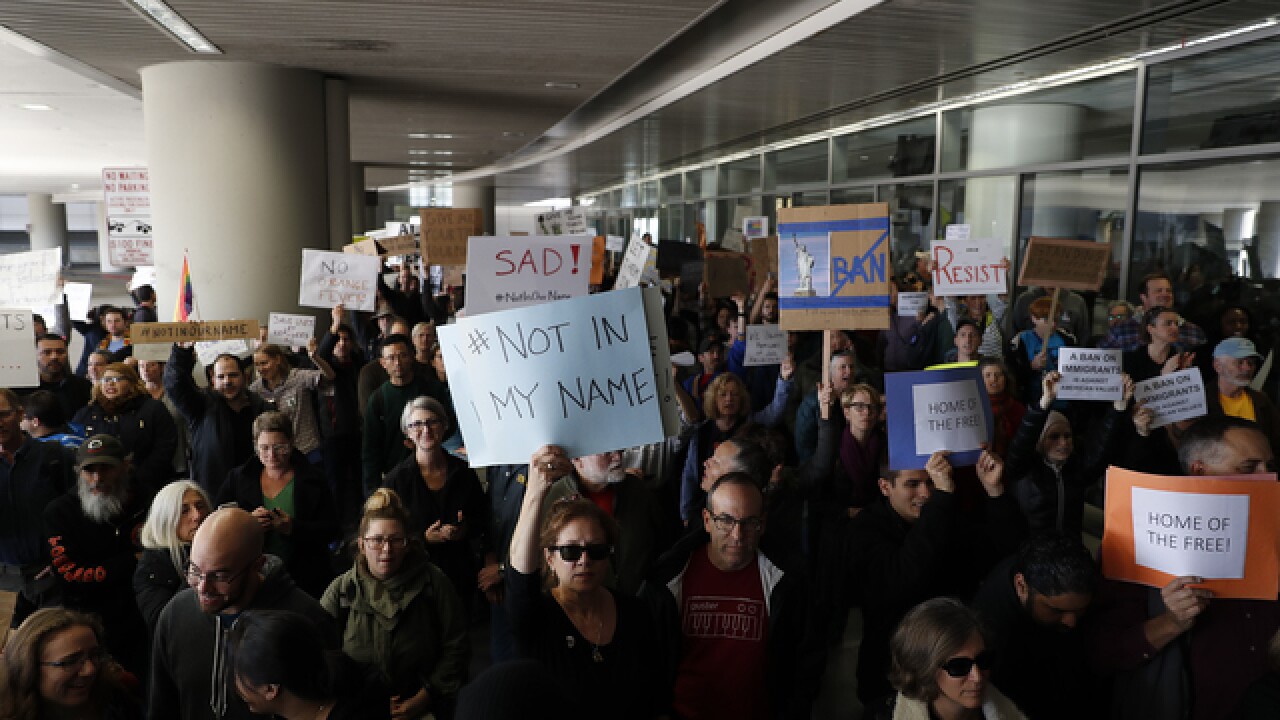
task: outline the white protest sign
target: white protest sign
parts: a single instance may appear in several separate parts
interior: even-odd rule
[[[43,250],[0,255],[0,306],[34,309],[59,304],[62,300],[59,279],[62,263],[61,247]]]
[[[978,449],[989,437],[981,394],[985,392],[972,379],[913,386],[912,392],[915,432],[915,451],[917,455],[926,455],[941,450],[964,452]]]
[[[102,173],[107,234],[108,260],[112,265],[123,267],[152,265],[154,260],[149,185],[149,172],[147,168],[105,168]]]
[[[605,246],[607,251],[614,252],[624,252],[626,245],[626,237],[611,235],[606,235],[606,241]]]
[[[546,443],[561,445],[571,458],[660,441],[664,435],[643,296],[639,289],[606,293],[459,319],[456,323],[437,328],[469,461],[474,466],[527,462],[533,451]]]
[[[1122,351],[1117,349],[1072,348],[1060,348],[1058,371],[1062,375],[1057,387],[1057,398],[1064,400],[1094,400],[1112,401],[1123,399],[1123,386]]]
[[[135,268],[127,288],[131,291],[143,285],[155,285],[157,280],[156,268],[153,266],[140,266]]]
[[[331,308],[340,303],[350,310],[373,312],[376,308],[376,279],[381,267],[381,260],[377,257],[304,248],[302,252],[302,268],[300,280],[299,304],[306,307]]]
[[[316,317],[309,315],[290,314],[271,312],[269,316],[267,342],[288,347],[305,347],[314,336]]]
[[[657,249],[640,239],[632,239],[629,243],[621,264],[615,283],[615,289],[621,289],[638,286],[642,281],[652,284],[657,281],[659,275],[656,265]]]
[[[897,296],[898,308],[898,315],[903,316],[914,317],[926,310],[929,302],[927,292],[899,292]]]
[[[591,268],[592,236],[561,236],[472,237],[468,239],[466,298],[465,307],[469,316],[522,307],[587,295]]]
[[[681,429],[680,412],[676,397],[675,380],[669,369],[672,363],[663,304],[664,300],[661,290],[656,287],[647,287],[642,290],[652,358],[661,411],[664,434],[669,437],[677,435]]]
[[[595,234],[588,228],[584,210],[580,207],[571,207],[565,209],[541,214],[537,218],[538,235],[578,235]]]
[[[1250,496],[1246,495],[1218,495],[1171,492],[1133,486],[1131,490],[1135,562],[1139,565],[1177,576],[1197,576],[1207,579],[1231,579],[1244,577],[1249,523]]]
[[[33,315],[31,309],[19,308],[0,309],[0,387],[18,388],[39,386],[39,379],[36,352],[33,340]]]
[[[945,240],[949,242],[964,242],[969,240],[971,232],[971,226],[967,224],[953,224],[947,226],[945,232]]]
[[[86,321],[91,304],[92,291],[93,287],[91,283],[66,282],[63,287],[69,315],[72,320],[81,321]]]
[[[195,350],[199,361],[206,366],[212,365],[219,355],[228,354],[241,358],[250,357],[253,353],[253,349],[248,339],[241,338],[199,342],[195,343]]]
[[[1207,414],[1207,408],[1203,380],[1199,369],[1194,367],[1179,372],[1160,376],[1135,384],[1134,401],[1143,403],[1154,412],[1151,428],[1158,428],[1173,422],[1196,418]]]
[[[787,332],[776,324],[747,325],[744,365],[748,367],[759,366],[777,365],[783,362],[787,355]]]
[[[763,238],[769,236],[769,218],[766,216],[750,216],[743,219],[743,226],[742,233],[744,237],[748,239]]]
[[[982,238],[970,239],[966,233],[956,233],[958,239],[932,240],[931,247],[933,263],[933,293],[938,297],[951,296],[998,294],[1008,292],[1007,283],[1008,273],[1001,244],[998,240]],[[948,226],[949,236],[951,228],[969,226]]]

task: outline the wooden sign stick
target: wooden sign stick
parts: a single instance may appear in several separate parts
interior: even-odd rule
[[[1051,329],[1056,328],[1057,326],[1057,310],[1059,303],[1059,296],[1062,288],[1055,288],[1053,293],[1050,313],[1048,317],[1051,323]],[[1047,344],[1048,338],[1045,338]]]
[[[830,362],[832,354],[832,330],[828,329],[823,331],[823,359],[821,376],[823,385],[829,385],[831,380],[830,375]]]

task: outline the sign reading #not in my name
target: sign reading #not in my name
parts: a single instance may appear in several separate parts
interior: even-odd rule
[[[235,339],[257,338],[259,333],[259,324],[256,319],[237,320],[203,321],[155,323],[136,323],[129,327],[130,339],[133,344],[202,342]]]

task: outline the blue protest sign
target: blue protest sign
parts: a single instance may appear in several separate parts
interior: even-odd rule
[[[991,407],[980,373],[975,366],[916,372],[890,373],[885,376],[890,465],[893,470],[923,468],[932,453],[941,450],[951,451],[950,463],[956,467],[975,464],[981,454],[981,445],[990,442],[993,423]]]

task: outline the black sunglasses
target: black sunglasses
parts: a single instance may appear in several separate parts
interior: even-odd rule
[[[993,664],[993,655],[988,651],[982,651],[973,658],[961,656],[952,658],[941,665],[941,669],[954,678],[962,678],[968,676],[975,664],[981,672],[990,670]]]
[[[558,552],[562,560],[569,563],[576,563],[585,551],[590,560],[599,561],[608,558],[613,552],[613,546],[605,544],[589,544],[585,545],[568,545],[552,546],[547,549]]]

